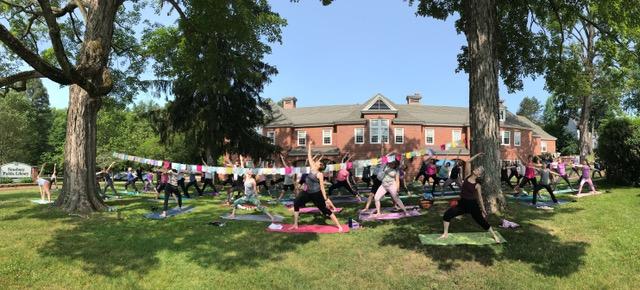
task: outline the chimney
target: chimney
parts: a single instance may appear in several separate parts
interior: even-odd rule
[[[415,93],[414,95],[410,95],[406,97],[407,103],[407,104],[412,105],[419,105],[420,103],[421,98],[422,98],[420,93]]]
[[[285,109],[295,109],[296,107],[297,98],[293,97],[286,97],[282,99],[283,107]]]

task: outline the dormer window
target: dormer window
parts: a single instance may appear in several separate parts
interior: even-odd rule
[[[378,100],[368,109],[373,110],[390,110],[389,106],[383,101],[382,100]]]
[[[504,122],[506,118],[506,110],[502,108],[499,111],[499,120],[500,122]]]

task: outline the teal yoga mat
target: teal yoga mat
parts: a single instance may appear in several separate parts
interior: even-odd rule
[[[424,245],[439,245],[443,246],[452,245],[491,245],[496,243],[492,236],[490,232],[463,232],[459,233],[449,233],[448,238],[444,239],[438,239],[442,234],[418,234],[421,243]],[[502,237],[498,231],[496,233],[501,241],[501,243],[505,243],[506,241],[503,236]]]

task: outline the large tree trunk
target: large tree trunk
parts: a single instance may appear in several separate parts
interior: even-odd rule
[[[108,66],[116,14],[122,0],[105,1],[97,0],[85,0],[84,2],[89,11],[86,26],[82,47],[77,59],[77,68],[80,74],[90,82],[97,90],[89,93],[85,88],[75,85],[70,86],[69,106],[67,116],[67,131],[65,147],[64,185],[62,193],[56,201],[55,205],[67,212],[84,214],[105,209],[106,206],[98,194],[96,183],[96,147],[97,115],[101,103],[101,99],[112,87],[111,76]]]
[[[67,131],[65,145],[65,159],[64,163],[65,173],[62,193],[56,201],[55,205],[67,212],[80,213],[84,214],[105,209],[106,206],[98,194],[98,189],[96,185],[96,168],[95,164],[96,154],[97,113],[100,106],[100,99],[90,97],[88,93],[77,85],[72,85],[69,91],[69,106],[67,116]]]
[[[596,30],[594,26],[587,23],[583,23],[586,29],[586,48],[585,55],[583,59],[585,72],[589,77],[591,88],[588,94],[582,97],[582,104],[580,118],[578,126],[580,133],[579,141],[580,155],[580,161],[586,160],[586,157],[591,154],[593,150],[592,145],[592,138],[590,122],[589,121],[591,117],[592,103],[595,81],[594,63],[595,57],[595,42]]]
[[[469,104],[471,135],[471,155],[484,151],[484,155],[475,161],[472,168],[482,165],[485,169],[484,182],[482,186],[488,209],[492,212],[497,212],[505,206],[505,200],[501,193],[500,172],[499,127],[498,65],[496,51],[497,11],[495,0],[463,0],[463,10],[464,30],[468,42]]]

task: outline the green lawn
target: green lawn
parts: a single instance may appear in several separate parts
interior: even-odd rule
[[[419,243],[418,234],[440,232],[441,216],[447,205],[443,203],[437,204],[423,217],[369,224],[364,229],[341,235],[290,235],[265,232],[266,223],[229,222],[223,227],[213,227],[206,223],[230,210],[221,204],[222,198],[201,198],[193,202],[197,206],[195,212],[161,221],[147,220],[142,215],[158,204],[145,201],[145,197],[130,197],[108,203],[119,208],[119,212],[99,213],[87,219],[66,215],[46,205],[33,204],[28,200],[39,198],[37,191],[0,191],[0,289],[60,288],[129,289],[133,288],[152,289],[168,288],[185,289],[205,288],[216,289],[423,289],[427,288],[462,289],[631,289],[640,286],[640,224],[635,213],[640,204],[640,190],[631,188],[600,188],[611,193],[583,198],[550,212],[510,202],[505,217],[522,225],[518,230],[499,230],[509,243],[492,246],[424,246]],[[479,227],[467,216],[452,223],[451,232],[479,231]],[[345,223],[348,216],[356,217],[356,206],[351,206],[338,216]],[[269,206],[272,211],[284,215],[291,221],[291,216],[283,206]],[[320,217],[304,216],[304,223],[323,223]],[[491,217],[492,224],[498,225],[499,217]]]

